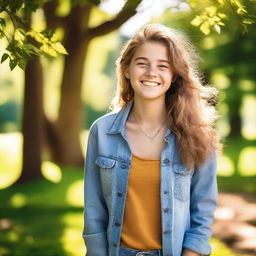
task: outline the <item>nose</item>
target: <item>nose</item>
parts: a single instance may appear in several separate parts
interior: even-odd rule
[[[152,66],[154,65],[149,65],[146,71],[146,75],[150,77],[154,77],[157,76],[156,67]]]

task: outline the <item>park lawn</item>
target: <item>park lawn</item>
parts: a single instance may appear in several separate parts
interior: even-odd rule
[[[61,169],[53,164],[46,164],[44,176],[49,178],[24,184],[15,185],[11,185],[17,178],[20,175],[19,170],[21,163],[20,151],[21,147],[21,137],[19,133],[4,135],[2,133],[0,143],[0,161],[1,165],[0,194],[0,256],[79,256],[85,254],[85,249],[82,237],[81,237],[83,225],[83,171],[80,169]],[[256,176],[240,175],[237,173],[231,176],[219,175],[218,178],[219,191],[227,192],[248,193],[256,194]],[[229,248],[216,238],[212,238],[211,243],[214,249],[212,256],[239,256],[231,252]],[[229,146],[226,151],[226,155],[231,159],[242,145],[240,140],[233,140],[229,142]],[[87,131],[82,135],[84,144],[83,149],[85,149],[85,144]]]
[[[61,181],[57,184],[44,179],[45,180],[36,181],[25,184],[20,184],[12,186],[0,191],[0,196],[1,200],[0,205],[0,255],[3,256],[60,256],[76,256],[86,254],[82,237],[83,219],[83,191],[82,186],[83,171],[76,169],[66,169],[63,173]]]
[[[58,184],[45,180],[36,181],[31,183],[15,185],[0,191],[1,202],[0,205],[0,256],[79,256],[84,255],[85,249],[81,235],[83,226],[83,212],[82,201],[83,195],[81,183],[83,176],[83,171],[76,169],[64,169],[62,175],[62,179]],[[213,256],[239,256],[230,251],[224,244],[215,238],[211,238],[211,243],[214,249]],[[73,201],[69,193],[74,193],[75,197]],[[75,185],[78,187],[74,190]]]

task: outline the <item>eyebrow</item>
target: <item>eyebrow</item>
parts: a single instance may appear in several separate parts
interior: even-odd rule
[[[144,60],[148,60],[148,58],[144,57],[139,57],[135,58],[135,61],[138,60],[141,60],[139,59]],[[161,62],[165,62],[169,64],[171,63],[167,60],[163,59],[159,59],[157,60]]]

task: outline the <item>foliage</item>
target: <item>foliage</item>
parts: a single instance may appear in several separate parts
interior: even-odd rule
[[[0,3],[0,40],[3,38],[7,39],[8,44],[6,48],[6,52],[1,56],[1,63],[9,59],[9,64],[11,71],[18,65],[20,68],[25,69],[26,63],[31,59],[33,55],[46,55],[55,57],[59,54],[67,54],[66,50],[58,40],[53,30],[47,29],[43,31],[36,31],[31,28],[30,20],[31,14],[42,7],[47,0],[2,0]],[[202,32],[207,35],[213,29],[220,33],[221,31],[221,26],[225,26],[225,21],[230,16],[230,12],[234,14],[239,20],[244,32],[247,31],[247,25],[254,23],[255,16],[249,13],[242,0],[209,0],[205,1],[193,0],[187,0],[187,2],[195,13],[195,17],[191,22],[192,25],[199,27]],[[94,5],[98,5],[101,0],[69,0],[73,7],[87,2]],[[11,23],[12,28],[10,32],[8,27]],[[248,1],[253,4],[253,0]]]
[[[25,69],[26,63],[31,59],[33,55],[40,55],[44,54],[52,56],[57,56],[57,54],[67,54],[67,53],[63,46],[58,42],[54,33],[52,30],[38,31],[33,30],[30,25],[31,14],[37,10],[43,3],[43,1],[30,0],[18,1],[5,0],[0,2],[0,13],[2,16],[0,19],[0,39],[6,38],[8,44],[5,52],[1,58],[1,64],[9,58],[9,64],[11,71],[18,65],[20,68]]]
[[[27,62],[31,59],[33,55],[46,55],[55,57],[59,54],[67,54],[67,52],[56,36],[53,30],[49,29],[38,31],[32,29],[30,24],[31,14],[42,7],[47,0],[0,0],[0,40],[4,38],[7,40],[8,44],[6,48],[6,52],[1,56],[1,63],[9,59],[9,66],[12,71],[17,65],[24,70]],[[94,5],[98,5],[101,0],[70,0],[73,6],[74,6],[88,2]],[[13,29],[9,29],[11,25]]]
[[[248,8],[244,5],[242,0],[216,0],[218,1],[212,0],[203,1],[193,0],[186,1],[189,3],[196,16],[191,22],[192,25],[200,28],[201,31],[207,36],[213,28],[217,33],[221,33],[221,26],[225,26],[225,21],[233,16],[238,19],[243,33],[247,32],[247,26],[251,24],[255,23],[255,15],[249,12],[248,13]],[[255,4],[254,0],[248,1],[246,2],[251,2],[251,4]]]

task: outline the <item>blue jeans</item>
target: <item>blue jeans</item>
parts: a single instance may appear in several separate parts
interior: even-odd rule
[[[162,256],[163,254],[162,255],[162,250],[155,250],[145,251],[128,248],[125,248],[120,246],[119,249],[119,256]]]

